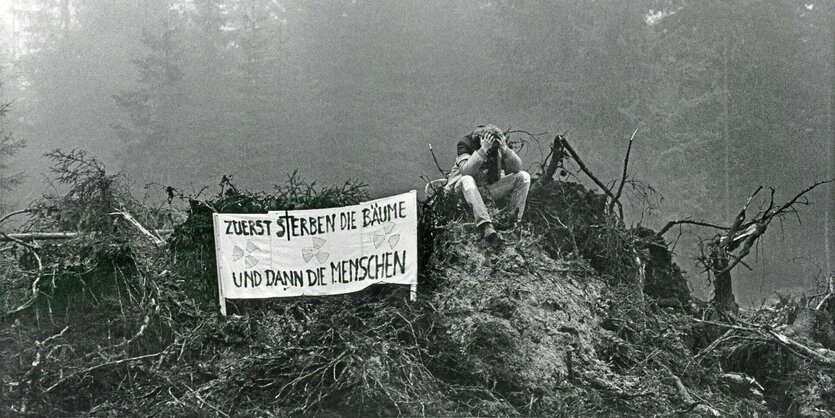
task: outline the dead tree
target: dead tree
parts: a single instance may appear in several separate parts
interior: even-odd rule
[[[749,221],[747,215],[747,210],[752,200],[764,188],[760,187],[752,193],[734,219],[730,227],[725,227],[702,222],[687,220],[670,221],[656,236],[661,236],[673,226],[680,224],[692,224],[711,227],[721,230],[703,246],[699,261],[704,267],[714,285],[714,294],[713,303],[716,308],[728,313],[735,313],[738,308],[732,289],[732,270],[740,264],[745,265],[744,258],[749,255],[758,238],[764,234],[772,221],[788,214],[797,214],[796,205],[805,205],[809,203],[805,195],[817,187],[835,181],[833,180],[817,182],[801,191],[791,199],[782,205],[776,205],[774,201],[774,188],[770,189],[770,196],[766,209],[758,211]]]
[[[563,144],[565,140],[564,134],[555,136],[553,141],[550,146],[550,150],[542,162],[540,169],[542,173],[538,180],[539,186],[545,185],[552,182],[557,171],[563,168],[565,160],[568,156],[568,154]]]

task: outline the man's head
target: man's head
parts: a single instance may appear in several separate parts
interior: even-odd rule
[[[486,125],[480,125],[469,134],[474,138],[478,138],[480,139],[486,136],[491,135],[498,137],[502,137],[503,133],[501,129],[494,125],[490,124]]]
[[[482,141],[489,138],[489,140],[500,138],[502,138],[504,135],[501,129],[494,125],[490,124],[486,125],[481,125],[471,132],[470,136],[473,138],[478,140],[481,147]],[[491,151],[497,149],[497,145],[494,141]]]

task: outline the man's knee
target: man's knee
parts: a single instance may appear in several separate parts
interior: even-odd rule
[[[525,171],[520,171],[514,174],[516,177],[516,182],[520,184],[528,184],[531,182],[531,178],[529,173]]]
[[[466,176],[462,176],[460,180],[461,186],[464,191],[468,191],[470,190],[477,189],[477,186],[475,181],[473,177],[468,175],[464,175]]]

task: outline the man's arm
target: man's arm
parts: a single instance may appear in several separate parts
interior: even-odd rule
[[[483,149],[480,149],[475,152],[466,158],[463,158],[468,155],[463,153],[460,157],[459,166],[459,171],[464,175],[475,176],[487,158],[486,154]]]
[[[506,139],[503,135],[496,140],[501,154],[505,172],[509,174],[518,172],[522,170],[522,163],[521,158],[506,144]]]
[[[513,150],[508,147],[507,149],[501,151],[503,158],[503,163],[506,173],[514,173],[518,172],[522,170],[522,162],[520,157]]]
[[[481,144],[481,148],[475,149],[476,144],[472,143],[469,137],[465,137],[460,140],[457,145],[457,162],[459,170],[463,176],[464,175],[475,176],[479,171],[481,167],[487,159],[487,154],[486,152],[490,145],[486,140]]]

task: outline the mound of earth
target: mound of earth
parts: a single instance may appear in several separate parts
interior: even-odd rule
[[[596,402],[602,396],[630,397],[640,393],[638,377],[615,373],[597,349],[618,337],[603,326],[607,307],[606,286],[598,274],[583,261],[554,260],[537,246],[537,237],[526,232],[505,233],[503,245],[494,247],[480,241],[471,225],[451,224],[436,242],[443,246],[434,262],[434,275],[441,283],[430,299],[445,333],[435,344],[454,348],[455,355],[445,360],[451,370],[481,382],[500,395],[512,412],[526,414],[585,413],[606,411],[608,407]]]

